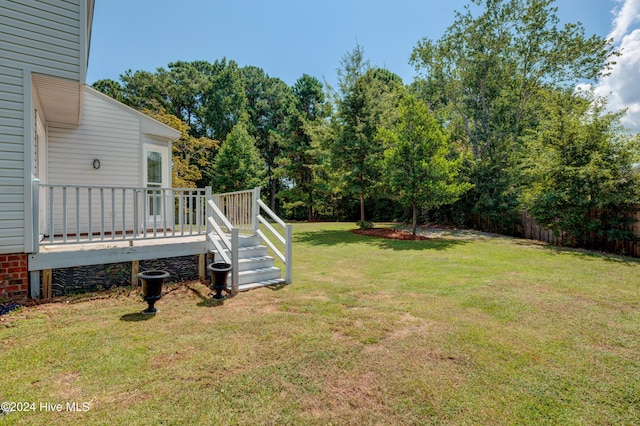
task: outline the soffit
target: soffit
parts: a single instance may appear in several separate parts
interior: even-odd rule
[[[77,82],[40,75],[34,74],[32,78],[40,100],[47,121],[50,122],[76,126],[80,125],[82,105],[82,85]]]

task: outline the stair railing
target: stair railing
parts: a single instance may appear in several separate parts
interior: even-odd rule
[[[238,293],[239,279],[239,269],[238,271],[239,261],[238,251],[239,245],[239,229],[233,226],[229,220],[218,207],[211,198],[211,196],[207,196],[207,238],[210,246],[215,247],[215,251],[220,254],[224,261],[232,266],[231,275],[231,286],[232,294]],[[231,234],[231,239],[227,238],[226,233]],[[226,232],[222,229],[226,227]]]
[[[285,268],[285,284],[291,284],[292,280],[292,226],[286,223],[273,212],[259,197],[259,188],[254,189],[254,204],[255,216],[258,222],[263,225],[265,229],[269,230],[272,236],[276,238],[284,247],[284,255],[260,228],[256,222],[255,232],[271,249],[284,264]],[[274,228],[268,220],[259,213],[261,209],[270,217],[274,224],[279,225],[284,231],[284,236]]]
[[[285,270],[285,284],[292,284],[292,227],[276,215],[260,198],[260,186],[253,189],[213,195],[208,198],[208,209],[212,213],[208,213],[208,232],[216,232],[209,237],[213,244],[217,234],[226,247],[216,248],[220,253],[226,249],[232,252],[231,261],[237,262],[237,253],[233,253],[233,248],[237,246],[237,241],[233,240],[234,236],[233,232],[245,231],[252,231],[254,235],[259,236],[262,240],[284,264]],[[233,264],[233,282],[237,284],[237,264]],[[228,233],[231,233],[232,241],[228,241],[222,228],[226,228]],[[265,212],[268,219],[261,215],[261,211]],[[275,239],[280,243],[280,247],[274,243]],[[274,225],[279,226],[281,230],[276,229]],[[268,235],[263,230],[269,231]]]

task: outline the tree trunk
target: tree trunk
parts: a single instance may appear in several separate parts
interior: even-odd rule
[[[360,195],[360,219],[361,221],[365,221],[365,207],[364,203],[365,197],[364,199],[364,194],[361,190]]]
[[[412,203],[412,233],[415,237],[416,234],[417,228],[417,212],[416,203],[414,200]]]
[[[275,212],[275,206],[276,186],[276,180],[274,179],[270,179],[270,209]]]

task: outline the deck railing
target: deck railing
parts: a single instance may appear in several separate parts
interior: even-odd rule
[[[255,189],[253,190],[247,190],[231,192],[227,193],[215,194],[212,197],[213,202],[234,227],[244,231],[254,231],[255,227],[255,219],[253,202],[255,198]],[[223,224],[217,217],[219,226]],[[259,199],[259,191],[258,196]]]
[[[207,238],[208,242],[223,259],[224,261],[232,266],[231,274],[231,278],[232,293],[237,293],[239,285],[239,229],[233,225],[216,204],[211,199],[207,203]]]
[[[211,189],[144,187],[115,187],[80,185],[40,184],[36,183],[40,216],[36,222],[40,244],[67,244],[106,241],[180,237],[194,235],[204,235],[206,231],[206,200],[211,198]]]
[[[285,265],[285,281],[288,285],[292,280],[292,228],[276,215],[260,198],[260,187],[251,190],[213,195],[210,188],[113,187],[82,185],[42,184],[33,180],[34,206],[37,214],[33,221],[35,251],[40,245],[77,244],[91,242],[120,241],[202,235],[227,263],[232,265],[232,283],[234,292],[238,289],[238,263],[239,231],[247,231],[259,237]],[[266,217],[261,215],[262,210],[266,213]]]
[[[283,263],[285,267],[285,284],[291,284],[292,280],[292,225],[286,223],[275,214],[259,197],[256,201],[258,207],[255,216],[257,220],[265,229],[269,231],[271,236],[278,240],[283,248],[284,254],[280,251],[276,245],[260,227],[256,227],[256,232],[261,238],[272,250]],[[260,208],[264,211],[271,220],[273,224],[280,226],[280,231],[275,228],[267,219],[260,214]]]

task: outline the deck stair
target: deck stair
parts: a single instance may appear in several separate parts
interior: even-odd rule
[[[274,258],[268,254],[267,247],[261,244],[260,237],[249,235],[239,235],[238,265],[238,291],[245,291],[256,288],[281,284],[285,282],[280,268],[274,266]],[[223,261],[219,254],[215,253],[215,261]],[[233,285],[231,275],[229,277],[229,286]],[[227,249],[226,254],[231,258],[231,254]]]

